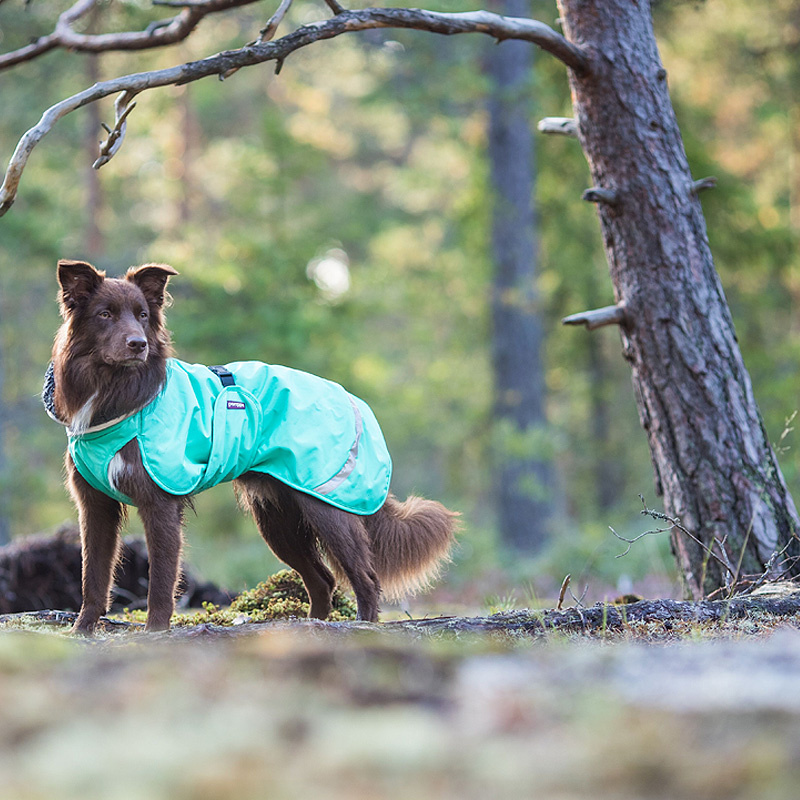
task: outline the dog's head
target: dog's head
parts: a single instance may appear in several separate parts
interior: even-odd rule
[[[163,328],[162,309],[167,298],[166,288],[169,277],[178,274],[171,266],[157,264],[149,264],[129,269],[123,279],[109,278],[90,264],[82,261],[62,260],[58,262],[59,304],[76,355],[89,355],[96,361],[112,367],[135,367],[146,363],[153,350],[168,348],[168,338]]]

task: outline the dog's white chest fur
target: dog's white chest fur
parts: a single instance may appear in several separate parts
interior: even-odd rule
[[[69,425],[69,432],[73,435],[80,435],[86,432],[90,426],[94,410],[94,403],[98,393],[95,392],[74,415]]]

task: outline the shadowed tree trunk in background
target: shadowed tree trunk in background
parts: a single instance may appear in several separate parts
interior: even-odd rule
[[[5,354],[4,345],[4,338],[0,329],[0,546],[7,544],[10,540],[11,527],[10,523],[9,496],[9,475],[6,442],[6,437],[8,425],[8,412],[4,397],[4,358]]]
[[[181,190],[179,205],[179,217],[181,224],[187,224],[191,219],[194,203],[193,168],[198,146],[198,125],[192,99],[192,91],[190,86],[182,86],[180,92],[179,101],[181,112],[181,131],[182,151],[179,159],[182,169],[180,176]]]
[[[84,238],[85,257],[92,259],[100,259],[104,252],[104,238],[100,221],[104,198],[99,173],[91,165],[97,156],[98,145],[102,132],[100,110],[99,104],[95,103],[89,106],[87,110],[86,139],[86,150],[88,157],[88,165],[85,171],[87,191],[86,222]],[[87,84],[91,86],[100,80],[100,57],[96,54],[88,54],[85,59]]]
[[[522,41],[507,41],[492,49],[487,64],[492,83],[489,101],[489,155],[492,191],[492,250],[494,265],[492,304],[493,334],[492,349],[495,384],[495,420],[499,434],[496,438],[495,492],[502,543],[517,553],[534,553],[546,542],[552,510],[552,468],[546,454],[536,451],[536,429],[545,426],[545,387],[541,355],[542,333],[538,316],[536,220],[534,206],[534,151],[529,112],[534,48]],[[502,7],[492,9],[509,16],[528,16],[528,0],[506,0]]]
[[[648,436],[658,493],[663,494],[665,510],[701,541],[700,545],[674,528],[671,542],[689,594],[696,598],[729,582],[741,559],[741,573],[798,574],[798,518],[759,413],[736,339],[731,317],[710,252],[704,220],[671,102],[653,31],[649,3],[626,0],[558,0],[566,37],[589,51],[591,64],[582,75],[569,71],[579,138],[590,165],[594,187],[605,191],[595,195],[611,275],[622,314],[621,327],[624,356],[630,363],[641,422]]]
[[[591,416],[590,424],[592,447],[595,500],[598,509],[602,511],[610,511],[620,499],[620,488],[623,484],[623,472],[621,460],[625,456],[614,445],[611,433],[614,428],[612,421],[614,409],[608,397],[609,377],[608,357],[604,351],[599,337],[589,335],[586,345],[586,366],[589,377],[589,412]],[[588,278],[586,296],[589,303],[597,304],[599,297],[598,281],[594,273]]]

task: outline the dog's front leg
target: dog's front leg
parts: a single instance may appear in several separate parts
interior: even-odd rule
[[[163,493],[161,499],[156,503],[139,505],[139,513],[144,526],[149,557],[149,571],[147,631],[167,630],[174,610],[182,543],[182,532],[183,500]]]
[[[108,611],[113,574],[119,555],[119,530],[123,514],[122,505],[89,485],[77,471],[69,455],[66,461],[70,490],[79,512],[82,550],[82,606],[72,631],[91,636],[99,618]]]

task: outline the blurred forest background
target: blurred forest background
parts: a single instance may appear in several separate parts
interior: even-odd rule
[[[168,319],[180,358],[211,364],[250,358],[291,365],[336,380],[371,404],[381,422],[395,462],[394,491],[434,497],[463,512],[464,530],[446,586],[480,600],[516,589],[524,595],[551,595],[568,571],[580,589],[674,593],[674,570],[666,536],[643,539],[623,560],[614,558],[624,547],[607,528],[632,536],[647,528],[639,495],[656,507],[646,437],[641,430],[616,329],[561,328],[562,316],[614,302],[593,206],[579,200],[589,173],[576,141],[535,134],[539,264],[536,285],[544,343],[546,424],[512,437],[493,415],[491,203],[486,120],[493,85],[486,66],[495,43],[484,36],[444,38],[412,31],[373,31],[339,38],[293,53],[277,77],[272,65],[244,69],[224,82],[212,80],[140,95],[122,150],[101,171],[92,171],[103,120],[113,122],[113,100],[71,114],[39,145],[27,167],[16,204],[0,224],[0,537],[53,529],[75,515],[60,481],[65,432],[45,416],[38,398],[58,319],[54,268],[57,258],[85,258],[114,275],[145,261],[164,261],[178,269]],[[800,317],[793,311],[800,284],[800,2],[749,3],[741,0],[661,3],[654,10],[661,51],[694,176],[716,175],[719,187],[702,195],[711,243],[763,416],[791,489],[797,494],[800,453],[787,421],[797,408],[800,385]],[[275,8],[264,4],[208,18],[188,43],[161,51],[95,56],[55,52],[0,74],[0,157],[5,165],[19,137],[55,102],[101,79],[194,59],[251,40]],[[277,568],[250,521],[237,513],[227,488],[201,495],[188,522],[188,559],[207,577],[235,589],[254,584]],[[525,555],[505,551],[498,536],[494,475],[503,451],[529,454],[553,466],[553,515],[545,548]],[[565,70],[556,60],[538,52],[522,102],[532,129],[543,116],[572,116]],[[0,5],[0,49],[7,52],[50,30],[66,2],[7,0]],[[111,8],[118,30],[141,29],[158,16],[146,0],[116,1]],[[288,18],[296,25],[328,16],[322,3],[296,2]],[[531,2],[530,15],[555,26],[555,4]],[[443,12],[478,8],[444,0],[426,6]]]

